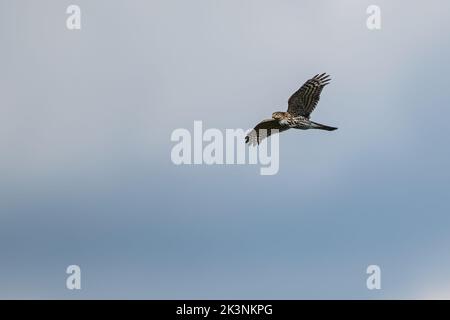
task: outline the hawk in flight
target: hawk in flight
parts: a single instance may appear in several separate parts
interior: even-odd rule
[[[276,132],[282,132],[291,128],[307,130],[308,129],[318,129],[330,131],[336,130],[337,128],[324,125],[310,120],[310,115],[317,105],[319,101],[321,92],[324,86],[328,84],[330,80],[329,76],[324,73],[315,76],[304,83],[288,100],[288,108],[287,112],[283,112],[279,111],[272,114],[272,118],[261,121],[254,129],[249,132],[245,138],[245,142],[251,145],[257,145],[265,138]]]

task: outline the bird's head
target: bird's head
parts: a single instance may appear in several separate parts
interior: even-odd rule
[[[275,119],[279,120],[280,119],[284,118],[284,112],[275,112],[272,114],[272,118]]]

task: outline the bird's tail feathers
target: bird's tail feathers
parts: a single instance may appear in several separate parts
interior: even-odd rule
[[[311,122],[313,126],[312,128],[317,129],[319,129],[329,131],[333,131],[339,128],[335,127],[333,127],[329,126],[314,122],[311,121]]]

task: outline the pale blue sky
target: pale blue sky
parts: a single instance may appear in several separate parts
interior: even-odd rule
[[[450,297],[449,131],[450,3],[444,0],[424,1],[250,1],[188,1],[12,1],[0,0],[0,298],[347,298],[409,298]],[[288,97],[309,77],[322,71],[332,75],[333,81],[324,90],[313,120],[339,127],[336,132],[285,132],[280,138],[280,174],[261,177],[257,166],[175,166],[170,162],[171,132],[177,128],[192,129],[194,120],[203,120],[205,128],[249,128],[276,110],[285,110]],[[76,292],[65,290],[65,268],[72,263],[82,266],[82,291]],[[65,26],[67,5],[77,3],[82,9],[82,31],[68,31]],[[382,291],[367,291],[365,268],[374,263],[382,268]],[[370,31],[365,27],[366,9],[371,3],[381,6],[382,30]]]

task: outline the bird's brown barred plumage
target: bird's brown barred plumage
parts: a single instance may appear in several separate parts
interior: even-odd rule
[[[274,112],[271,119],[267,119],[262,121],[252,130],[248,133],[245,139],[246,143],[253,145],[258,144],[265,138],[274,133],[285,131],[291,128],[302,129],[320,129],[330,131],[336,130],[337,128],[320,124],[309,120],[310,115],[317,105],[320,99],[320,95],[324,86],[326,86],[331,80],[330,76],[324,73],[316,75],[304,83],[288,100],[288,110],[285,112]]]

